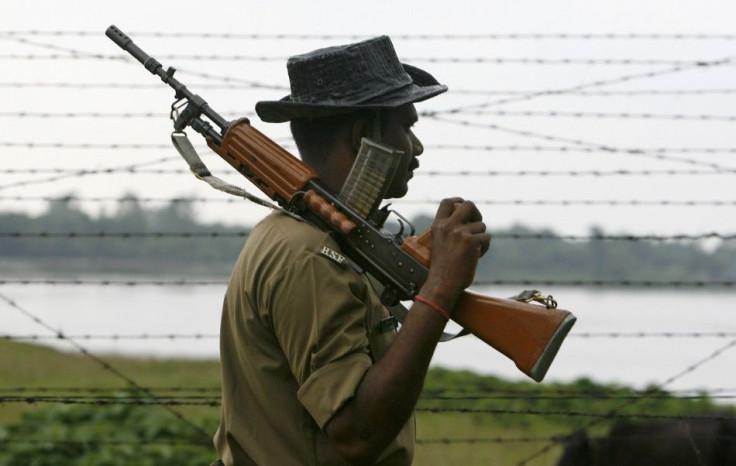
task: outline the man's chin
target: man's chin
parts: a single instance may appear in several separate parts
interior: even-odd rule
[[[408,187],[405,183],[403,186],[391,189],[388,190],[385,196],[386,199],[396,199],[404,197],[408,192]]]

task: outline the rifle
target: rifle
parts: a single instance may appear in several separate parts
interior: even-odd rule
[[[359,209],[322,187],[314,170],[253,127],[245,117],[230,123],[218,114],[198,95],[194,94],[174,78],[175,69],[171,67],[165,70],[161,64],[142,50],[125,34],[113,25],[106,30],[106,35],[121,48],[129,53],[149,71],[175,90],[176,105],[181,102],[183,110],[174,117],[174,135],[182,135],[185,128],[190,127],[203,136],[210,148],[286,211],[293,213],[321,229],[333,232],[346,256],[356,265],[366,271],[383,286],[382,301],[388,305],[413,299],[427,278],[430,265],[431,236],[429,231],[419,236],[410,236],[404,239],[381,228],[388,210]],[[568,311],[556,309],[556,302],[550,297],[545,298],[538,292],[525,292],[524,302],[486,296],[465,290],[455,307],[453,318],[459,325],[511,359],[521,371],[537,382],[542,380],[566,336],[577,318]],[[544,302],[544,306],[530,303],[530,301]]]

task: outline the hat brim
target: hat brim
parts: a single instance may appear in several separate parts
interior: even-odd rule
[[[417,68],[403,64],[405,70],[412,78],[413,84],[358,104],[346,105],[305,103],[292,101],[289,95],[277,101],[261,101],[256,104],[255,110],[262,121],[272,123],[279,123],[301,118],[310,118],[323,117],[370,109],[395,108],[406,104],[418,102],[425,100],[447,91],[448,87],[439,83],[427,73]],[[428,77],[432,83],[427,83]]]

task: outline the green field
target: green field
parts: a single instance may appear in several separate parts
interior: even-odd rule
[[[86,465],[205,464],[216,456],[209,439],[214,430],[218,419],[219,369],[217,361],[125,358],[60,352],[43,346],[0,340],[0,465],[31,464],[38,466],[72,464]],[[604,432],[611,422],[595,416],[615,409],[618,414],[636,419],[637,414],[685,415],[691,413],[713,412],[716,408],[709,399],[686,400],[674,398],[663,392],[647,393],[648,397],[622,387],[601,386],[585,380],[567,386],[508,382],[493,377],[433,368],[429,374],[417,415],[418,440],[415,465],[462,464],[466,466],[486,464],[514,464],[544,449],[529,465],[553,465],[562,450],[550,438],[568,433],[592,421],[596,422],[593,432]],[[124,379],[132,380],[139,389],[134,391]]]

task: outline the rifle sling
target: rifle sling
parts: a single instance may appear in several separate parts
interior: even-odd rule
[[[400,301],[395,304],[384,304],[389,310],[391,314],[396,320],[397,322],[402,324],[408,315],[409,311]],[[470,333],[467,329],[464,328],[456,333],[443,332],[439,340],[441,342],[449,341],[459,337],[464,336]],[[380,297],[383,295],[384,286],[370,274],[366,272],[366,276],[368,277],[371,284]]]
[[[231,195],[238,196],[262,206],[276,210],[280,210],[292,216],[296,216],[292,213],[287,211],[276,205],[251,194],[243,189],[228,183],[217,177],[213,176],[200,157],[184,132],[172,132],[171,137],[172,143],[182,157],[187,163],[191,171],[196,178],[206,182],[213,188]]]

